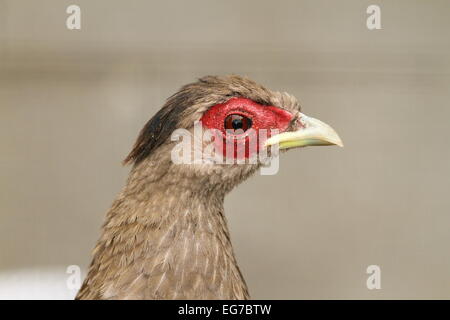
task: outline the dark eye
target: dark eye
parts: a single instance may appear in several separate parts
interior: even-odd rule
[[[226,130],[230,129],[231,130],[236,130],[240,129],[244,131],[244,132],[248,130],[252,125],[252,121],[251,119],[241,115],[237,114],[231,114],[226,117],[224,122],[224,126]]]

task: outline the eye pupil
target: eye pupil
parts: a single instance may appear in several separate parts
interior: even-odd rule
[[[243,123],[242,119],[233,119],[232,121],[232,125],[233,129],[238,130],[236,129],[241,129],[243,127]]]
[[[224,122],[224,126],[228,131],[228,129],[237,130],[242,129],[244,132],[251,128],[252,124],[252,120],[251,119],[238,114],[232,114],[227,116]]]

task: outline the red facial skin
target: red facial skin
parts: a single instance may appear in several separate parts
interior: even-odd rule
[[[233,114],[237,114],[251,119],[253,132],[261,138],[259,134],[260,129],[267,129],[267,137],[270,137],[271,129],[276,129],[280,132],[284,132],[288,127],[293,117],[291,113],[278,107],[262,105],[246,98],[231,98],[231,99],[224,103],[212,106],[200,119],[205,129],[214,129],[218,130],[222,133],[223,145],[223,154],[226,158],[225,146],[227,141],[234,140],[235,147],[234,158],[237,159],[237,149],[241,147],[245,147],[245,158],[249,158],[252,154],[249,150],[249,136],[252,130],[249,130],[243,133],[237,134],[229,133],[228,136],[224,125],[226,117]],[[263,144],[265,139],[258,139],[257,152],[259,152],[259,146]]]

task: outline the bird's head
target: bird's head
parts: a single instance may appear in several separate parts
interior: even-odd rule
[[[147,172],[153,180],[159,179],[166,174],[171,175],[175,183],[182,183],[182,177],[190,177],[191,183],[198,181],[202,188],[215,191],[218,187],[227,191],[257,170],[261,162],[251,163],[250,159],[264,152],[270,156],[274,153],[270,150],[274,146],[284,150],[299,147],[327,145],[335,145],[342,146],[342,141],[332,128],[319,120],[304,115],[296,98],[286,93],[272,91],[247,78],[234,75],[221,77],[215,76],[206,76],[195,82],[184,86],[167,100],[164,106],[144,126],[132,150],[124,162],[134,164],[134,171]],[[181,149],[181,157],[189,162],[174,163],[173,158],[174,151],[180,143],[179,139],[174,139],[174,134],[181,129],[192,137],[189,143],[182,144],[187,148]],[[195,154],[201,154],[204,161],[197,161]],[[200,134],[195,130],[200,125],[203,130]],[[214,156],[204,150],[213,150]],[[217,156],[224,162],[217,162]]]

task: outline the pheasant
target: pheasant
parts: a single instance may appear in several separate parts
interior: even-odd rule
[[[332,128],[319,120],[304,115],[296,98],[289,94],[270,90],[245,77],[232,75],[228,76],[207,76],[184,86],[167,100],[163,107],[145,124],[124,163],[132,166],[126,185],[114,201],[106,216],[101,235],[93,252],[93,258],[86,278],[75,299],[250,299],[249,292],[233,251],[224,210],[224,197],[236,186],[257,171],[263,164],[248,161],[255,152],[267,151],[269,158],[275,156],[272,148],[283,150],[299,147],[322,145],[342,145],[342,141]],[[202,138],[193,133],[198,122],[205,129],[214,131],[212,141],[219,158],[244,161],[227,162],[199,161],[176,163],[174,159],[174,148],[180,143],[172,136],[179,129],[192,134],[194,140]],[[259,137],[256,150],[248,148],[250,131],[258,133],[265,130],[276,133]],[[225,150],[230,145],[234,146],[237,141],[244,141],[245,149],[239,156],[236,151],[229,152]],[[206,141],[195,142],[191,152],[184,150],[185,156],[192,156],[198,146],[205,147]]]

